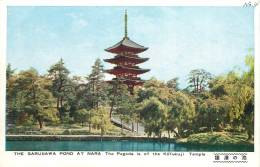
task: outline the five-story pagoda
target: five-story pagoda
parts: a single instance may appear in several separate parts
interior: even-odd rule
[[[116,77],[111,80],[107,82],[112,83],[116,81],[119,81],[127,85],[131,94],[133,93],[134,86],[139,86],[143,84],[144,82],[138,75],[145,73],[151,70],[147,69],[142,69],[136,65],[143,63],[149,59],[150,58],[142,58],[137,55],[139,53],[143,52],[149,48],[140,45],[131,40],[130,39],[127,35],[127,11],[125,11],[125,35],[123,39],[121,41],[114,45],[104,50],[111,53],[117,54],[114,58],[108,59],[104,59],[104,61],[116,65],[113,69],[106,70],[104,71],[115,76]]]

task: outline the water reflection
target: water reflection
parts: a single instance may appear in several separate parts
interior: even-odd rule
[[[234,146],[219,146],[197,145],[187,145],[172,143],[163,142],[147,141],[6,141],[6,150],[9,151],[179,151],[183,152],[188,151],[204,151],[227,152],[254,152],[254,147],[252,146],[238,145]]]

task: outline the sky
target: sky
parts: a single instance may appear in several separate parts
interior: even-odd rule
[[[202,68],[214,75],[219,75],[224,74],[234,69],[246,70],[244,63],[245,58],[250,48],[254,48],[254,12],[253,8],[234,7],[76,7],[17,7],[13,6],[8,8],[7,29],[7,63],[10,63],[17,71],[29,69],[31,67],[36,68],[40,74],[46,74],[48,69],[62,58],[72,75],[78,75],[85,76],[89,74],[92,66],[97,58],[104,59],[113,57],[114,55],[103,50],[120,41],[124,35],[124,10],[128,9],[128,35],[130,39],[150,49],[138,55],[141,57],[146,57],[151,58],[139,67],[151,69],[151,71],[140,76],[144,79],[155,77],[160,80],[166,81],[179,76],[180,87],[185,88],[187,85],[187,75],[192,69]],[[105,69],[111,68],[113,66],[103,62]],[[106,79],[113,77],[107,73]]]

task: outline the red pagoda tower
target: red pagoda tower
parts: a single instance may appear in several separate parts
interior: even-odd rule
[[[113,57],[115,58],[108,59],[104,59],[104,61],[115,65],[116,66],[112,69],[106,70],[104,71],[115,76],[116,77],[111,80],[107,82],[112,83],[116,81],[119,81],[127,85],[129,90],[132,95],[134,87],[134,86],[138,86],[143,85],[144,81],[139,77],[137,76],[139,75],[147,72],[151,70],[147,69],[142,69],[136,65],[143,63],[149,59],[150,58],[142,58],[137,55],[139,53],[143,52],[149,48],[140,45],[131,40],[130,39],[127,35],[127,11],[125,11],[125,35],[121,41],[110,47],[106,49],[105,50],[105,51],[116,54],[117,55]]]

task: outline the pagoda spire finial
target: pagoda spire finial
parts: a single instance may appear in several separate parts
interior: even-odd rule
[[[125,38],[127,38],[127,10],[125,10],[125,19],[124,17],[125,21]]]

